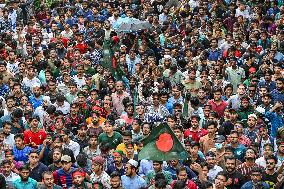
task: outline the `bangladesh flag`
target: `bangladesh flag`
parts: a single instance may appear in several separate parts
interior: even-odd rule
[[[160,125],[156,127],[151,131],[150,135],[143,140],[143,144],[144,146],[140,152],[139,151],[138,158],[139,160],[144,159],[160,161],[167,161],[177,159],[181,160],[186,159],[187,159],[188,155],[188,154],[181,143],[180,142],[171,129],[167,124],[160,124]]]

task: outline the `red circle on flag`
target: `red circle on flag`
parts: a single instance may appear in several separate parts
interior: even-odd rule
[[[162,133],[164,134],[161,134],[156,142],[156,145],[158,149],[159,150],[163,152],[168,152],[172,149],[173,145],[173,139],[171,135],[167,133]]]

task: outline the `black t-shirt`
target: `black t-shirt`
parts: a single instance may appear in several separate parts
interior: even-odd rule
[[[226,173],[229,179],[230,177],[232,180],[232,184],[228,186],[225,187],[228,189],[240,189],[245,182],[244,176],[239,172],[237,171],[233,172],[235,173],[229,174],[227,171]]]
[[[262,176],[262,180],[268,184],[270,189],[274,189],[275,187],[275,185],[277,182],[278,173],[275,172],[273,175],[270,175],[264,172]]]

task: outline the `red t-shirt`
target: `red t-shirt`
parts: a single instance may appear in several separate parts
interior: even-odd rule
[[[27,144],[34,142],[37,145],[39,145],[43,143],[43,142],[46,138],[46,132],[44,130],[40,129],[38,132],[34,133],[30,130],[26,130],[24,133],[24,143]]]
[[[199,142],[199,141],[201,137],[206,135],[207,133],[208,135],[208,131],[202,128],[197,131],[192,131],[191,129],[187,129],[184,133],[184,137],[186,138],[188,137],[193,138],[191,139],[197,142]]]

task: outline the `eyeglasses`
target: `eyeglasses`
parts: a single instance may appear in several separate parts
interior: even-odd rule
[[[276,163],[272,162],[266,162],[267,165],[274,165]]]

